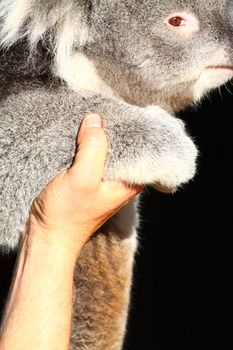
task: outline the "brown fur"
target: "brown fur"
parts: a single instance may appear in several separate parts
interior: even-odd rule
[[[136,246],[135,242],[136,238],[134,233],[133,235],[125,238],[120,231],[110,223],[104,226],[86,245],[77,263],[77,267],[74,282],[75,289],[74,294],[74,310],[72,340],[71,349],[104,350],[102,349],[115,350],[121,349],[125,330],[125,325],[127,318],[132,272],[134,254]]]

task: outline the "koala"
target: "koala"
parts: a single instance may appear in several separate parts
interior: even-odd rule
[[[16,249],[24,231],[32,202],[45,186],[62,170],[71,166],[76,149],[76,135],[82,118],[90,111],[102,115],[109,146],[104,175],[104,179],[122,181],[132,185],[136,184],[152,186],[163,191],[174,191],[194,177],[196,166],[197,148],[187,133],[184,125],[176,116],[179,111],[194,103],[198,103],[205,94],[233,78],[232,30],[229,14],[230,1],[222,0],[164,0],[131,0],[125,1],[107,0],[0,0],[0,39],[1,45],[0,68],[0,242],[2,251]],[[101,227],[85,246],[78,260],[74,280],[73,326],[70,349],[95,350],[118,350],[122,348],[125,333],[130,296],[134,255],[137,248],[136,230],[138,223],[137,200],[123,208]]]

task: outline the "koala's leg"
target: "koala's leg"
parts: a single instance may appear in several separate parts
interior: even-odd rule
[[[134,208],[135,204],[130,203],[117,214],[106,224],[101,229],[86,245],[78,261],[74,282],[75,289],[74,294],[73,329],[72,333],[71,346],[71,350],[119,350],[122,348],[126,325],[128,310],[133,264],[133,260],[136,247],[136,213]]]

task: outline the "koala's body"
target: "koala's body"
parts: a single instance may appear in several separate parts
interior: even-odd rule
[[[47,0],[0,0],[0,37],[2,46],[0,60],[0,241],[2,249],[15,249],[25,226],[32,201],[57,173],[71,165],[75,152],[76,134],[82,117],[89,112],[101,113],[110,145],[105,171],[105,178],[124,181],[130,184],[141,184],[174,190],[194,176],[197,151],[182,123],[173,116],[176,112],[200,99],[207,92],[232,78],[233,72],[231,28],[228,16],[228,2],[224,0],[169,1],[147,0],[137,1]],[[136,203],[130,203],[104,225],[86,245],[77,264],[77,273],[74,280],[75,288],[73,327],[71,349],[88,350],[118,350],[122,348],[126,324],[132,274],[133,259],[137,244],[136,232],[137,220]]]

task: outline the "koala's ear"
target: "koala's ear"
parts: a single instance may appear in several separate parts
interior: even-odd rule
[[[92,7],[92,0],[82,1],[80,5],[76,0],[71,1],[63,0],[59,1],[53,0],[36,0],[0,0],[0,45],[8,47],[23,38],[27,37],[30,46],[34,46],[37,42],[47,36],[55,40],[55,46],[59,45],[58,42],[67,48],[74,46],[83,46],[86,42],[90,40],[90,33],[88,24],[88,20]]]

